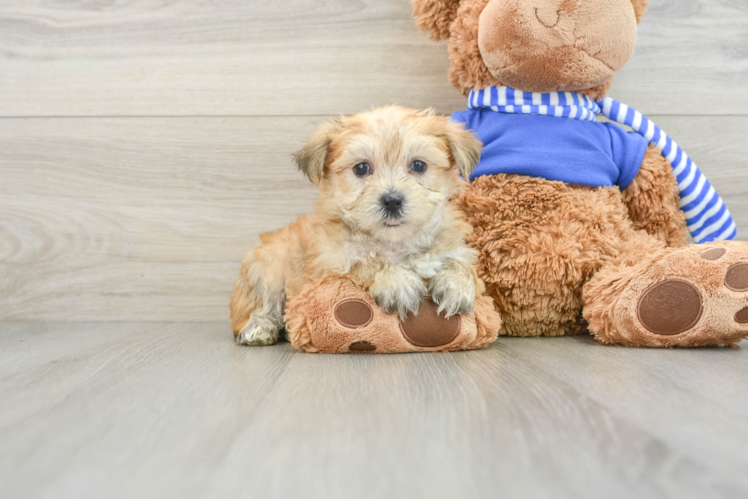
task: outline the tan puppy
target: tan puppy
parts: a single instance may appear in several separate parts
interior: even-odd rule
[[[475,271],[476,252],[464,242],[471,229],[462,215],[448,200],[466,184],[460,174],[466,178],[479,159],[482,144],[473,134],[447,118],[400,107],[384,107],[373,111],[338,119],[321,126],[306,146],[295,155],[298,166],[322,192],[313,215],[302,217],[286,228],[261,236],[261,245],[245,257],[231,300],[231,325],[239,343],[251,345],[275,344],[284,325],[283,316],[286,296],[297,295],[308,279],[316,279],[328,274],[343,274],[369,290],[376,303],[388,313],[399,313],[401,317],[416,311],[424,295],[429,294],[448,316],[472,311],[477,287],[482,288]]]

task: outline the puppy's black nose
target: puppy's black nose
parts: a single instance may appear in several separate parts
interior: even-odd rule
[[[403,201],[403,196],[398,193],[390,193],[383,195],[380,199],[381,204],[387,214],[391,216],[395,216],[399,215],[402,209]]]

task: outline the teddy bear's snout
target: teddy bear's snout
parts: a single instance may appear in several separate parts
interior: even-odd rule
[[[512,0],[490,0],[479,17],[478,36],[480,53],[488,69],[501,83],[521,90],[534,92],[573,91],[590,88],[607,82],[632,56],[636,38],[636,19],[631,0]],[[614,44],[608,43],[612,39],[619,40]]]

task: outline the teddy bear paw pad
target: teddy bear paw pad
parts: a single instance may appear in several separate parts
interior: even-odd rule
[[[445,318],[444,313],[437,313],[438,306],[432,299],[427,297],[422,302],[416,315],[408,315],[405,320],[400,322],[400,330],[407,341],[414,346],[431,348],[444,346],[453,342],[460,332],[461,320],[457,315]]]
[[[651,332],[660,335],[677,335],[693,328],[698,322],[703,312],[702,296],[696,287],[683,280],[677,279],[669,279],[653,286],[644,293],[639,301],[638,312],[639,320]]]

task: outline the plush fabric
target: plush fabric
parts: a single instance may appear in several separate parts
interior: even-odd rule
[[[633,54],[636,38],[636,19],[634,10],[629,0],[582,1],[576,0],[491,0],[479,17],[478,43],[481,57],[492,75],[506,85],[531,92],[572,91],[584,90],[608,82]]]

